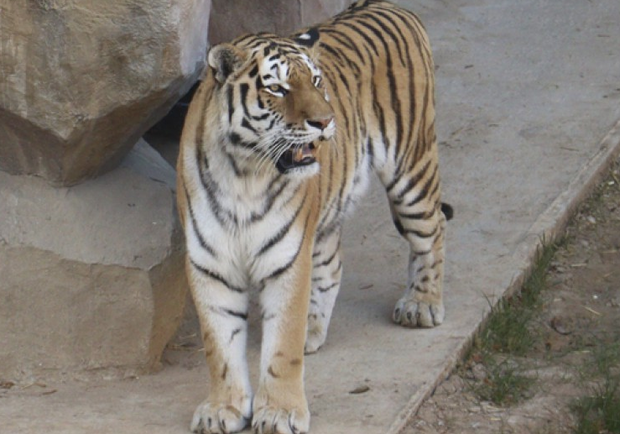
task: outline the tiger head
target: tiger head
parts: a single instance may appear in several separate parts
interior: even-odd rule
[[[294,40],[263,34],[242,37],[233,42],[216,45],[208,53],[208,63],[216,90],[220,112],[221,131],[228,153],[245,165],[253,165],[254,170],[264,170],[266,166],[275,167],[280,173],[293,176],[309,176],[318,172],[317,153],[322,143],[331,139],[335,131],[334,113],[331,107],[321,72],[312,59],[313,53],[312,47]]]

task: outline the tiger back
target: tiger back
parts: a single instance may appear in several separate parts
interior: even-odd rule
[[[409,276],[404,293],[394,307],[393,320],[404,327],[432,327],[444,321],[442,294],[445,220],[451,209],[441,203],[435,128],[433,63],[428,38],[417,16],[385,1],[360,1],[331,20],[284,38],[269,34],[246,35],[210,49],[206,75],[192,101],[185,124],[178,164],[178,206],[187,239],[186,271],[199,316],[210,375],[210,396],[196,409],[191,427],[194,432],[221,433],[238,432],[251,422],[256,433],[307,433],[310,419],[303,383],[303,354],[317,351],[324,343],[342,275],[341,234],[344,218],[361,198],[373,170],[385,187],[396,229],[410,244]],[[258,293],[263,331],[259,383],[255,394],[250,383],[245,352],[250,292]]]

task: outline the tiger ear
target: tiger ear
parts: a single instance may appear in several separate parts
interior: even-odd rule
[[[246,58],[246,54],[241,50],[233,45],[228,43],[224,43],[213,46],[209,51],[207,60],[209,67],[213,69],[216,80],[220,83],[224,83],[229,76],[243,64]]]
[[[314,47],[319,40],[320,36],[319,30],[316,28],[309,28],[306,32],[298,34],[294,37],[295,42],[299,44],[308,48]]]

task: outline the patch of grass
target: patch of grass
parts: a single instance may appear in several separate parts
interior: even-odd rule
[[[472,389],[479,399],[503,406],[510,405],[525,397],[534,380],[521,374],[521,370],[515,358],[526,354],[536,344],[538,337],[532,330],[531,325],[535,315],[541,308],[540,294],[547,286],[546,278],[548,269],[558,244],[545,243],[543,239],[542,247],[539,251],[533,268],[520,293],[509,298],[500,300],[493,308],[483,328],[475,339],[471,357],[478,360],[485,367],[486,377],[478,384],[473,385]]]
[[[520,293],[510,298],[500,300],[493,309],[483,329],[476,340],[476,346],[484,352],[494,352],[519,356],[523,355],[534,345],[536,338],[531,330],[530,324],[536,312],[540,310],[540,294],[547,286],[547,271],[559,244],[557,243],[550,244],[543,241],[542,246],[538,253],[534,266]]]
[[[522,355],[531,348],[535,341],[535,337],[528,325],[533,316],[533,311],[525,308],[515,303],[514,299],[502,299],[497,304],[488,318],[484,328],[479,334],[476,340],[476,347],[484,354],[500,353],[518,356]]]
[[[608,346],[601,342],[594,350],[589,371],[586,375],[590,376],[595,385],[589,387],[589,395],[578,399],[572,405],[573,412],[577,418],[576,434],[597,434],[601,433],[620,434],[620,371],[620,343],[615,343]]]
[[[605,378],[620,380],[620,375],[617,370],[620,366],[620,342],[617,341],[613,342],[606,342],[603,340],[599,340],[592,354],[593,354],[592,359],[593,374]],[[613,335],[610,339],[614,339]]]
[[[521,307],[528,309],[540,309],[540,293],[547,288],[547,275],[549,267],[558,248],[567,242],[564,238],[549,244],[543,237],[541,247],[538,251],[534,265],[528,278],[525,283],[519,296]]]
[[[620,433],[620,399],[618,396],[617,384],[610,389],[608,388],[609,384],[605,384],[594,396],[580,398],[573,406],[573,410],[577,417],[577,426],[575,430],[575,434],[581,434]]]
[[[479,383],[473,386],[474,393],[482,400],[491,402],[496,405],[501,406],[508,406],[520,401],[527,396],[530,386],[534,383],[535,379],[521,375],[521,367],[512,360],[508,359],[500,361],[495,357],[488,356],[484,362],[486,370],[486,377]]]

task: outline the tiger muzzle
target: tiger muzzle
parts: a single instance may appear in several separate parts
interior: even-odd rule
[[[301,145],[295,145],[285,151],[277,161],[276,166],[280,173],[285,173],[292,169],[310,165],[316,162],[316,153],[321,145],[316,145],[316,141]]]

